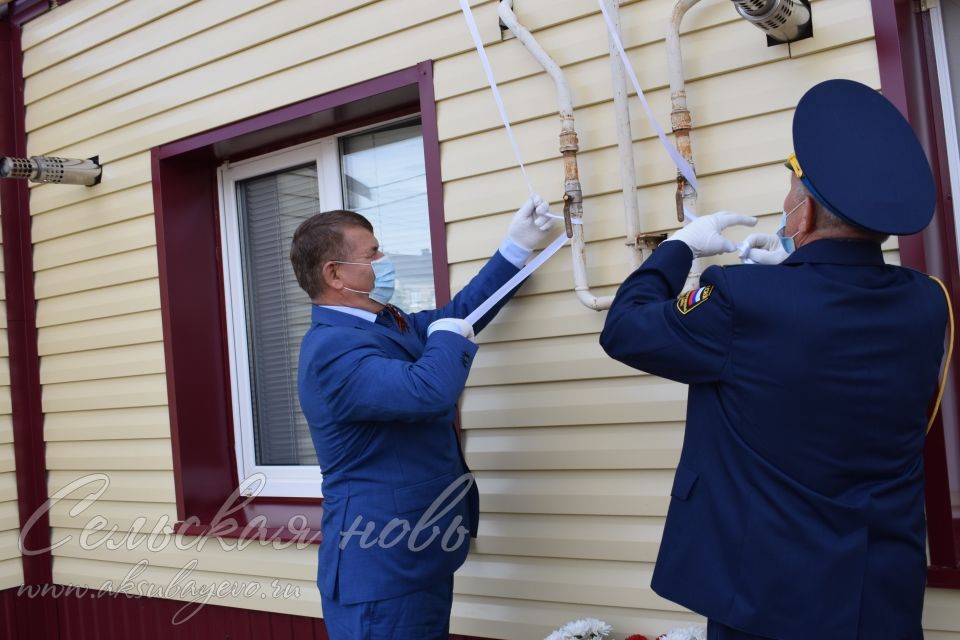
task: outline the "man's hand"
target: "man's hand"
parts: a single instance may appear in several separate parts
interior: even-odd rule
[[[469,340],[474,341],[474,330],[472,325],[465,320],[457,318],[441,318],[433,322],[428,326],[427,333],[428,338],[434,331],[450,331],[456,333]]]
[[[691,250],[695,258],[716,255],[735,251],[737,247],[732,242],[721,235],[721,231],[730,226],[737,225],[754,226],[757,222],[756,218],[724,211],[702,216],[683,227],[670,236],[666,241],[677,240],[684,242]]]
[[[779,264],[789,255],[784,249],[778,236],[771,234],[750,234],[738,247],[740,257],[743,262],[749,264],[774,265]]]
[[[510,224],[507,236],[509,240],[524,250],[531,251],[548,237],[549,231],[553,225],[554,219],[547,216],[550,207],[539,195],[533,194],[520,208],[515,214]]]

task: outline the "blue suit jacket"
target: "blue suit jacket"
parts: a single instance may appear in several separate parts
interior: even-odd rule
[[[432,514],[425,512],[449,486],[469,472],[453,427],[457,404],[478,346],[451,331],[438,331],[426,338],[427,325],[441,317],[463,318],[519,270],[497,253],[459,294],[441,309],[406,315],[409,327],[405,333],[344,313],[314,305],[311,326],[301,344],[298,379],[300,404],[309,424],[323,478],[324,507],[317,582],[322,596],[347,604],[391,598],[424,588],[450,576],[463,562],[468,552],[470,536],[475,537],[479,512],[478,492],[474,484],[458,484]],[[499,309],[494,309],[474,327],[478,332]],[[457,535],[458,524],[470,531],[468,536]]]
[[[884,264],[878,244],[821,240],[798,249],[782,265],[711,267],[702,274],[701,289],[677,296],[691,265],[692,253],[681,241],[666,242],[621,286],[607,318],[600,342],[609,355],[636,368],[690,385],[685,438],[652,587],[660,595],[731,627],[777,640],[882,638],[886,640],[919,639],[926,570],[922,455],[928,403],[934,390],[943,348],[946,307],[940,288],[925,274]]]

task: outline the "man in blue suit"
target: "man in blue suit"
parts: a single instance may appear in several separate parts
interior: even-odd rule
[[[497,252],[463,290],[441,309],[408,314],[388,304],[395,284],[393,266],[380,249],[371,224],[357,212],[337,211],[317,214],[302,223],[292,239],[291,260],[298,282],[313,302],[312,323],[301,344],[298,379],[300,404],[309,424],[323,478],[324,508],[317,580],[327,629],[331,640],[447,639],[454,571],[466,560],[470,537],[476,537],[479,513],[478,492],[464,459],[454,428],[455,410],[478,347],[472,339],[497,311],[497,306],[473,327],[462,319],[518,272],[534,247],[546,238],[552,223],[545,202],[534,196],[514,216],[506,239]]]
[[[741,257],[750,264],[705,269],[696,290],[680,293],[693,258],[733,251],[736,247],[720,233],[731,224],[755,224],[755,219],[724,213],[704,216],[675,233],[619,288],[600,339],[605,352],[630,366],[690,385],[685,437],[652,586],[657,593],[707,617],[710,640],[804,640],[815,637],[837,640],[919,640],[926,571],[922,456],[928,403],[935,392],[948,309],[939,284],[922,273],[884,264],[880,243],[888,236],[918,233],[931,220],[935,202],[931,170],[915,135],[894,107],[872,89],[851,81],[835,80],[816,85],[801,100],[794,116],[791,183],[778,236],[750,235],[741,247]]]

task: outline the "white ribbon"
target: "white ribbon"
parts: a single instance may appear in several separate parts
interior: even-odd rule
[[[478,27],[467,0],[459,0],[462,11],[489,84],[517,162],[531,195],[533,195],[534,191],[522,160],[518,145],[510,124],[503,101],[494,77],[493,71],[483,45]]]
[[[623,62],[624,66],[649,120],[657,134],[664,148],[670,156],[678,169],[695,191],[698,191],[697,178],[692,167],[673,145],[669,143],[662,128],[656,120],[641,88],[635,72],[631,64],[603,0],[598,0],[598,4],[605,19],[608,31],[617,51]]]
[[[516,274],[468,315],[465,320],[473,326],[512,290],[521,283],[559,250],[568,240],[564,232],[536,256],[531,262],[526,265]]]

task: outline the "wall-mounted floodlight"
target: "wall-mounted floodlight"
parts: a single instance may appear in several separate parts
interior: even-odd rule
[[[792,42],[813,36],[812,19],[809,0],[732,0],[738,13],[744,18],[765,32],[768,37],[768,44],[772,45]]]
[[[99,155],[85,160],[43,156],[34,156],[29,158],[7,157],[0,157],[0,178],[26,179],[33,182],[42,183],[73,184],[77,185],[92,186],[100,183],[102,175],[102,168],[98,161]]]

